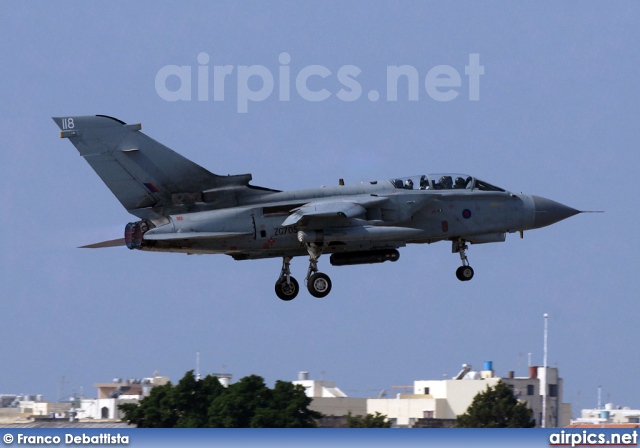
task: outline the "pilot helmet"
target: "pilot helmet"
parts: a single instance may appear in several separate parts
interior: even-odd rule
[[[409,189],[413,189],[413,185],[414,185],[412,180],[411,179],[407,179],[405,182],[405,188]]]
[[[443,188],[451,189],[453,185],[452,177],[450,176],[442,176],[440,179],[440,183],[445,187]]]

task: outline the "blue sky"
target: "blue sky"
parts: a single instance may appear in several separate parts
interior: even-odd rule
[[[634,352],[638,340],[637,183],[640,103],[637,76],[640,48],[637,30],[640,8],[636,2],[481,2],[362,2],[135,2],[0,3],[0,71],[1,193],[0,307],[0,393],[44,393],[48,399],[58,399],[60,378],[65,377],[64,393],[81,392],[94,397],[93,382],[149,376],[156,370],[176,380],[195,365],[195,352],[200,352],[202,372],[230,371],[236,379],[254,372],[272,381],[296,379],[298,370],[311,371],[311,378],[332,380],[351,396],[372,396],[393,386],[455,374],[464,362],[479,368],[491,359],[498,373],[525,375],[529,352],[535,364],[542,364],[543,313],[550,313],[549,360],[565,380],[565,399],[577,408],[595,406],[598,386],[603,387],[603,400],[640,408],[640,391],[635,386],[640,360]],[[143,127],[143,132],[217,174],[252,173],[255,185],[287,190],[413,174],[447,171],[469,173],[510,190],[543,196],[582,210],[606,210],[604,214],[577,216],[547,228],[508,237],[506,243],[472,246],[468,254],[476,274],[472,282],[460,283],[453,274],[460,261],[446,243],[402,249],[399,263],[337,268],[321,257],[320,266],[334,281],[331,295],[317,300],[303,292],[293,303],[279,302],[272,289],[280,269],[279,259],[237,262],[228,257],[131,252],[125,249],[81,250],[76,246],[119,237],[126,222],[133,221],[68,141],[60,139],[52,116],[106,114]],[[265,100],[248,104],[248,113],[238,113],[238,66],[263,65],[275,76],[276,90]],[[235,68],[225,87],[225,101],[197,101],[198,54],[209,54],[208,69],[229,64]],[[154,84],[159,71],[169,65],[193,67],[192,101],[165,101]],[[423,83],[429,70],[442,64],[452,67],[462,75],[457,98],[438,102],[428,95]],[[420,77],[418,101],[408,101],[403,83],[397,101],[386,101],[387,66],[414,66]],[[324,65],[332,75],[308,80],[311,89],[326,88],[332,95],[324,101],[309,102],[296,93],[294,77],[307,65]],[[339,100],[338,69],[349,65],[358,67],[363,94],[353,102]],[[470,101],[466,68],[471,54],[478,54],[485,73],[480,77],[479,101]],[[278,100],[279,55],[290,54],[291,100]],[[308,262],[303,257],[292,261],[293,274],[303,279]],[[372,89],[381,92],[378,102],[367,98]],[[177,89],[175,76],[165,85]]]

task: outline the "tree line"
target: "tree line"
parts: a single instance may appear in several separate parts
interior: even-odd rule
[[[199,380],[195,378],[193,371],[189,371],[176,385],[170,383],[152,388],[150,393],[137,404],[130,403],[118,405],[124,415],[123,420],[140,428],[204,428],[208,427],[225,428],[310,428],[317,427],[317,420],[323,417],[321,413],[308,409],[312,399],[306,396],[304,387],[284,381],[277,381],[272,389],[267,387],[262,377],[255,375],[250,375],[226,387],[222,386],[217,377],[209,375]],[[353,427],[390,427],[384,416],[377,414],[362,417],[348,415],[347,424]]]
[[[316,428],[323,414],[309,409],[312,399],[306,396],[304,387],[284,381],[277,381],[272,389],[267,387],[262,376],[250,375],[226,387],[222,386],[217,377],[209,375],[199,381],[191,370],[175,386],[170,382],[164,385],[153,387],[148,395],[137,404],[131,403],[119,405],[124,421],[141,428]],[[535,427],[535,422],[532,418],[532,412],[524,403],[519,403],[508,386],[500,381],[496,386],[478,394],[465,414],[458,416],[455,427]],[[354,417],[350,412],[346,417],[347,427],[374,428],[387,428],[392,425],[385,415],[377,413]]]

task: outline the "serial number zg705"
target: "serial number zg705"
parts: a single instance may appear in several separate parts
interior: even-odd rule
[[[299,231],[298,230],[296,226],[292,226],[288,227],[282,227],[274,228],[274,235],[277,236],[282,236],[290,234],[295,234]]]

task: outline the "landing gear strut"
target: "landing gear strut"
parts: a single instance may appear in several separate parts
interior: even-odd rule
[[[290,265],[291,257],[283,257],[283,263],[280,275],[275,285],[275,291],[277,296],[284,301],[289,301],[294,299],[297,295],[299,291],[299,285],[295,278],[290,275]]]
[[[453,242],[452,249],[454,253],[459,253],[462,264],[456,271],[456,277],[461,281],[468,281],[472,279],[474,275],[474,271],[469,264],[466,254],[466,250],[468,250],[468,246],[465,244],[465,240],[461,239]]]
[[[332,285],[329,276],[318,271],[317,262],[323,251],[323,246],[315,243],[306,243],[305,246],[310,256],[309,261],[309,266],[306,278],[307,289],[311,295],[318,298],[322,298],[328,295],[331,290]]]

